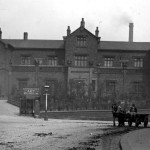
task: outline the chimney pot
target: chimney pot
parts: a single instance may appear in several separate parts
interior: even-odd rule
[[[67,31],[67,36],[71,33],[70,26],[68,26]]]
[[[0,39],[2,39],[2,32],[0,27]]]
[[[99,31],[98,27],[96,27],[95,34],[96,37],[100,36],[99,35]]]
[[[129,42],[133,42],[133,30],[134,24],[133,23],[129,23]]]
[[[24,40],[28,40],[28,33],[26,32],[24,32]]]
[[[81,27],[85,28],[85,23],[84,18],[82,18],[81,23]]]

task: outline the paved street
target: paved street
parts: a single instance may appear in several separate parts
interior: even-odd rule
[[[120,146],[124,150],[148,150],[150,145],[150,134],[149,125],[147,129],[143,129],[143,127],[136,129],[134,126],[133,128],[123,127],[120,128],[112,126],[112,122],[106,121],[92,121],[74,120],[52,119],[47,120],[49,121],[44,121],[44,119],[38,119],[30,117],[24,116],[19,116],[19,109],[3,100],[3,102],[1,99],[0,104],[0,150],[88,150],[120,150]]]
[[[79,147],[79,143],[84,143],[91,137],[92,137],[98,133],[98,134],[102,134],[103,132],[104,131],[100,129],[109,128],[112,123],[113,122],[108,122],[90,121],[68,120],[50,119],[47,121],[42,120],[44,119],[37,119],[30,117],[18,116],[19,109],[16,107],[9,104],[4,101],[0,101],[0,105],[2,108],[0,114],[0,149],[3,150],[21,150],[27,150],[25,149],[32,150],[50,150],[48,149],[57,150],[63,150],[75,147]]]

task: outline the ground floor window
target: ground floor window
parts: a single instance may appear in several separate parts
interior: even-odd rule
[[[140,95],[144,93],[144,89],[143,84],[141,81],[134,81],[136,82],[132,82],[132,94],[136,95]]]
[[[22,89],[27,87],[27,84],[28,80],[26,79],[19,79],[18,82],[18,87],[21,91]]]
[[[106,92],[108,95],[113,94],[116,92],[116,81],[111,80],[107,80],[106,83]]]

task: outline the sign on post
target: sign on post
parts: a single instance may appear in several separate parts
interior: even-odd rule
[[[27,98],[31,98],[31,99],[36,97],[40,95],[40,91],[39,88],[23,88],[23,92],[26,97]]]

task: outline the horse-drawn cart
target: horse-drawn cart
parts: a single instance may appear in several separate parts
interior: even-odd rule
[[[144,114],[140,113],[142,114],[138,113],[134,115],[128,114],[125,115],[125,121],[127,121],[129,126],[132,126],[132,123],[135,123],[136,128],[137,127],[141,124],[143,123],[145,128],[146,126],[147,128],[148,122],[148,115],[150,114]]]
[[[143,124],[145,128],[146,126],[147,128],[148,122],[148,117],[150,114],[139,113],[132,115],[134,114],[128,113],[115,113],[115,116],[113,113],[113,116],[114,120],[113,118],[114,125],[115,127],[115,118],[119,119],[118,120],[118,126],[125,126],[125,122],[127,122],[129,127],[131,127],[133,123],[135,123],[135,127],[137,127],[141,124]]]

